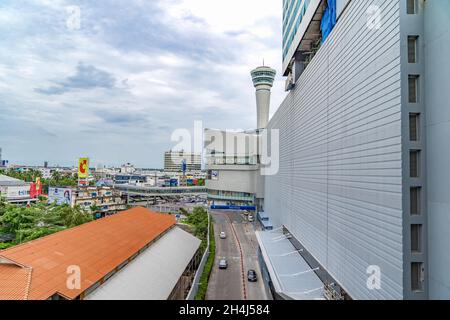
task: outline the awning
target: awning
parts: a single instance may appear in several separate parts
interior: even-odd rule
[[[179,228],[175,227],[166,233],[163,237],[159,239],[134,260],[92,293],[87,296],[85,300],[166,300],[169,296],[198,249],[200,245],[201,241],[195,237]]]
[[[299,252],[286,237],[280,229],[272,231],[257,231],[256,235],[261,251],[264,260],[270,275],[275,291],[280,295],[287,299],[300,300],[324,300],[324,285],[313,269],[309,265],[302,257]]]

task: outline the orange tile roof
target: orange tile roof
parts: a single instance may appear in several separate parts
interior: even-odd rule
[[[130,258],[141,249],[165,232],[175,224],[175,220],[173,216],[155,213],[143,208],[134,208],[103,219],[98,220],[1,251],[0,252],[0,299],[27,299],[36,300],[47,299],[58,293],[70,299],[74,299],[117,267]],[[69,266],[79,266],[81,273],[81,289],[69,289],[66,284],[69,276],[67,272]],[[2,264],[3,257],[18,265]]]
[[[28,296],[29,286],[31,278],[31,269],[14,264],[8,264],[0,264],[0,300],[26,300]]]

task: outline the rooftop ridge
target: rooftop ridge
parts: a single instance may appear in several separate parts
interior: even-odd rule
[[[58,232],[39,238],[26,242],[18,244],[12,247],[6,249],[0,250],[0,256],[5,253],[9,252],[24,246],[30,245],[34,243],[43,241],[44,239],[48,239],[52,237],[60,236],[62,233],[66,233],[69,231],[73,231],[82,227],[84,227],[88,224],[92,224],[101,222],[105,220],[106,219],[110,219],[116,217],[120,215],[127,214],[138,209],[144,209],[155,215],[165,216],[168,214],[157,213],[143,207],[136,207],[131,209],[123,211],[113,215],[105,217],[101,219],[96,220],[77,226],[71,228],[67,228]]]

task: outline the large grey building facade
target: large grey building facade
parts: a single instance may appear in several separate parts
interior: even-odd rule
[[[280,161],[278,174],[265,177],[265,214],[269,216],[274,226],[281,226],[303,250],[301,254],[327,274],[321,278],[334,283],[348,297],[355,299],[450,299],[450,199],[449,195],[450,169],[450,111],[449,102],[450,65],[447,60],[450,43],[450,2],[446,0],[352,0],[338,3],[337,22],[326,40],[314,49],[311,44],[318,44],[317,22],[322,18],[328,1],[298,0],[309,4],[297,29],[303,34],[284,57],[283,73],[290,76],[289,93],[269,124],[268,129],[278,129],[280,136]],[[374,268],[380,269],[380,287],[372,287],[367,283]]]

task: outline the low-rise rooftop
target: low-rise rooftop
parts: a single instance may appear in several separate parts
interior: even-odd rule
[[[114,215],[7,249],[0,252],[0,300],[11,299],[22,299],[39,300],[52,298],[56,295],[68,299],[83,298],[86,290],[99,283],[104,281],[106,276],[110,275],[131,261],[138,254],[163,235],[175,225],[175,217],[169,215],[157,214],[143,208],[135,208]],[[73,289],[68,287],[67,283],[70,272],[78,267],[81,272],[80,287]]]

